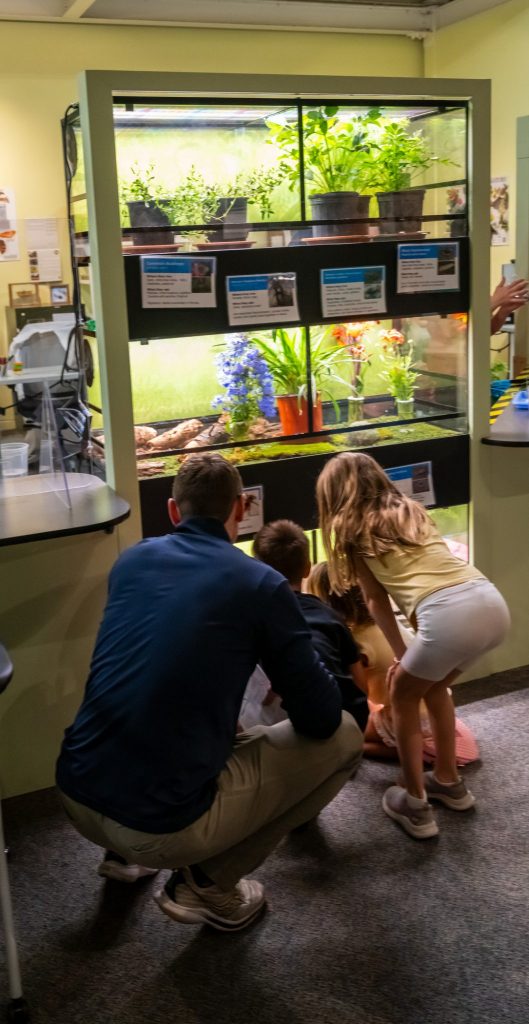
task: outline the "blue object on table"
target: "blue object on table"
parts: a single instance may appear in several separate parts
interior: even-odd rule
[[[491,401],[493,405],[504,393],[511,385],[511,381],[508,379],[506,380],[496,380],[492,381],[490,386],[491,396]]]
[[[512,402],[513,407],[519,410],[529,410],[529,392],[526,388],[517,393]]]

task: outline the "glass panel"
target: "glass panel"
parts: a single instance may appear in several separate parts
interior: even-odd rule
[[[467,314],[457,314],[443,318],[436,315],[397,320],[352,322],[311,328],[312,371],[321,407],[314,429],[326,431],[333,426],[341,428],[388,423],[394,425],[396,420],[416,420],[402,431],[415,434],[414,439],[434,436],[431,430],[466,429],[467,387]],[[426,433],[419,421],[429,421]],[[447,418],[443,425],[439,417]]]
[[[127,241],[133,245],[171,244],[182,249],[208,249],[283,244],[285,240],[281,231],[252,230],[252,225],[298,220],[301,214],[299,185],[291,185],[280,166],[280,157],[269,126],[278,115],[296,124],[297,110],[280,109],[264,104],[253,105],[242,102],[238,104],[174,104],[150,106],[139,103],[115,106],[116,149],[123,227],[129,228]]]
[[[159,340],[131,345],[131,368],[139,471],[141,476],[175,473],[182,455],[198,449],[219,448],[232,462],[243,463],[437,438],[466,430],[466,314],[445,317],[433,316],[408,319],[279,329],[217,336]]]
[[[404,233],[418,238],[427,236],[442,237],[466,233],[464,220],[446,221],[443,215],[464,213],[466,174],[466,111],[462,108],[443,109],[435,106],[414,108],[369,106],[365,107],[342,104],[303,107],[304,171],[307,199],[307,216],[317,223],[303,240],[309,244],[341,241],[360,241],[381,236],[387,238]],[[279,142],[284,158],[294,173],[295,155],[290,155],[288,147],[294,142],[294,132],[285,128]]]
[[[127,245],[172,245],[184,250],[322,243],[339,240],[355,241],[398,235],[447,237],[465,234],[467,113],[464,107],[430,104],[380,106],[325,100],[303,105],[300,125],[298,109],[287,102],[275,106],[265,102],[207,103],[197,101],[150,104],[141,100],[115,106],[116,147],[123,227]],[[303,153],[299,149],[300,132],[303,138]]]

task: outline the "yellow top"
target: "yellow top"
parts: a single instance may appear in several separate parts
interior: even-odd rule
[[[362,626],[354,626],[350,627],[354,639],[366,662],[364,667],[369,699],[375,704],[389,705],[390,701],[386,679],[388,670],[393,663],[394,653],[391,647],[379,626],[374,623],[369,623]],[[399,631],[407,647],[413,641],[413,635],[411,631],[403,628],[398,622]]]
[[[477,569],[453,555],[431,523],[424,539],[420,545],[408,545],[400,544],[381,557],[366,557],[365,563],[412,625],[416,624],[414,613],[419,602],[437,591],[484,577]]]

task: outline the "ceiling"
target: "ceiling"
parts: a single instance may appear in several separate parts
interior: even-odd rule
[[[269,30],[338,31],[362,31],[398,33],[420,36],[500,5],[508,0],[0,0],[0,20],[31,21],[48,21],[82,24],[163,25],[265,28]]]

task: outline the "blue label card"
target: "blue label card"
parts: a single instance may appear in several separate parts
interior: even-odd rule
[[[386,270],[384,266],[321,269],[320,274],[322,317],[338,319],[375,314],[386,314]]]
[[[291,272],[235,276],[230,276],[226,278],[228,314],[229,326],[236,326],[257,323],[292,321],[299,320],[296,273]]]
[[[458,291],[460,287],[460,266],[459,243],[452,241],[419,244],[398,244],[397,292],[402,293],[424,293],[444,291]]]
[[[427,507],[435,505],[435,497],[431,461],[397,467],[393,467],[385,470],[386,474],[401,493]]]
[[[216,257],[203,257],[198,254],[191,256],[170,255],[166,256],[142,256],[140,260],[142,308],[213,308],[217,306],[216,293]]]

